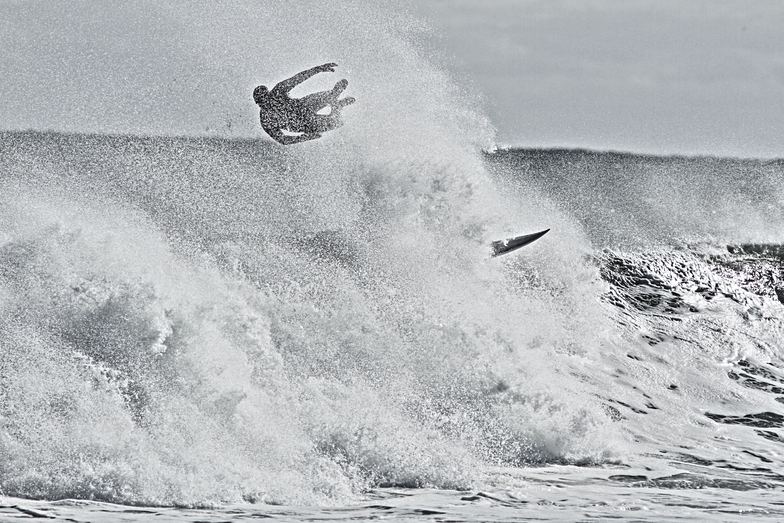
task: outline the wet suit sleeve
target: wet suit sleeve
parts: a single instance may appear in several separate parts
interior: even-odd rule
[[[287,93],[296,86],[318,73],[323,72],[333,72],[337,64],[333,63],[327,63],[301,72],[291,77],[276,84],[272,91]]]

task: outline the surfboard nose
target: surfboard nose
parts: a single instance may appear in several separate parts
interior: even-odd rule
[[[514,251],[537,240],[546,234],[551,229],[547,229],[539,232],[510,238],[502,240],[495,241],[490,244],[493,250],[491,257],[494,257]]]

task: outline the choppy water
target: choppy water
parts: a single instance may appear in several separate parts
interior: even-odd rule
[[[312,28],[334,60],[354,67],[349,88],[358,101],[344,127],[320,140],[285,149],[259,139],[202,139],[25,132],[0,133],[0,482],[3,519],[46,515],[80,521],[161,519],[213,521],[268,516],[293,520],[360,519],[482,521],[623,519],[644,521],[781,519],[784,365],[782,357],[783,162],[710,158],[651,157],[580,151],[497,151],[489,154],[493,133],[473,98],[434,65],[417,41],[417,21],[351,2],[325,6],[325,26]],[[274,65],[296,69],[311,49],[294,47],[289,34],[301,19],[283,9],[263,12],[269,31],[247,53],[274,37],[290,43]],[[511,255],[491,259],[490,241],[550,228],[545,238]],[[223,23],[248,23],[253,8],[232,6]],[[241,54],[231,54],[234,66],[248,65]]]
[[[353,161],[360,152],[347,144],[283,149],[262,142],[27,133],[1,135],[2,200],[0,211],[2,490],[6,496],[44,500],[72,498],[139,506],[230,507],[201,513],[161,508],[167,518],[222,518],[237,510],[300,518],[386,517],[443,520],[610,517],[633,510],[635,519],[725,518],[743,512],[780,517],[783,407],[781,246],[771,241],[779,229],[775,186],[783,170],[780,162],[667,158],[573,151],[466,151],[463,163],[426,156],[397,163]],[[546,227],[553,230],[535,244],[505,257],[490,259],[489,240]],[[128,510],[97,504],[5,502],[66,517],[72,511]],[[262,508],[267,503],[324,508]]]

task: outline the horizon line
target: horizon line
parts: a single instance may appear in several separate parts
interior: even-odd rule
[[[580,153],[633,156],[657,158],[728,159],[748,161],[775,162],[784,161],[784,156],[746,156],[717,153],[679,152],[649,152],[649,151],[597,146],[543,145],[521,145],[497,144],[488,149],[480,149],[483,154],[490,155],[512,151],[527,151]],[[257,137],[245,136],[231,136],[220,134],[211,135],[201,134],[142,134],[122,132],[78,131],[67,131],[48,129],[0,129],[0,134],[25,134],[103,137],[150,139],[201,140],[233,142],[257,142],[269,145],[278,145],[272,140],[265,139],[262,135]]]

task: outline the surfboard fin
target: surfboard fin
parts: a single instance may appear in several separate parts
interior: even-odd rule
[[[492,257],[503,255],[513,251],[531,243],[537,240],[546,234],[551,229],[548,229],[543,231],[496,241],[491,243],[492,251]]]

